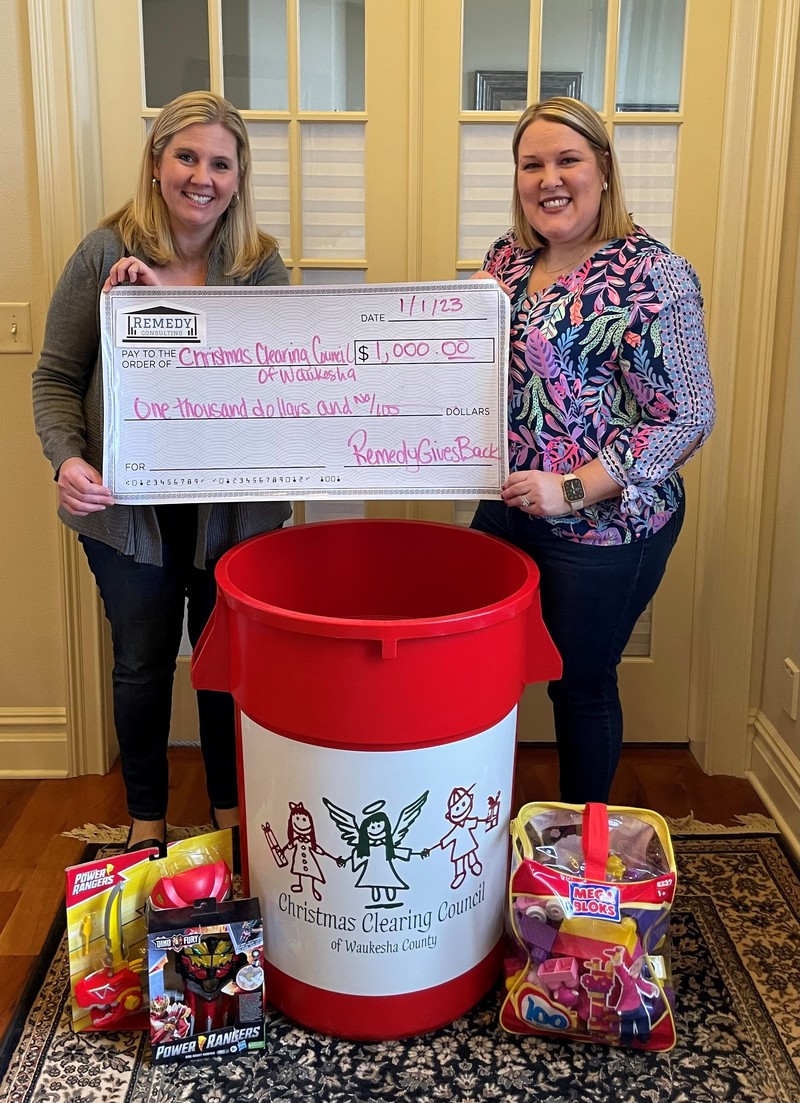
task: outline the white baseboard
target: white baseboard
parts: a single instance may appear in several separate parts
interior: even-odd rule
[[[65,708],[0,708],[0,778],[63,778],[68,776],[68,752]]]
[[[794,855],[800,860],[800,760],[784,741],[777,730],[762,713],[757,712],[753,721],[750,754],[750,766],[747,777],[775,820]]]

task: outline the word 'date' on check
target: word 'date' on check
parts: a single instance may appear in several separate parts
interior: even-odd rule
[[[506,409],[509,301],[492,280],[466,282],[311,288],[149,288],[119,287],[100,298],[105,400],[104,479],[118,502],[133,504],[220,500],[346,498],[470,498],[498,495],[507,470]]]

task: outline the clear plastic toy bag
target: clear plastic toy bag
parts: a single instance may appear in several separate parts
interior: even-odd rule
[[[674,1004],[669,945],[669,918],[678,876],[666,820],[653,811],[600,804],[575,805],[535,803],[524,806],[512,824],[512,860],[507,921],[513,950],[506,964],[507,994],[500,1012],[500,1024],[508,1033],[547,1035],[654,1051],[670,1050],[675,1044]]]

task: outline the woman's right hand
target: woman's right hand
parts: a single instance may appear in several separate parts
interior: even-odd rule
[[[472,280],[485,279],[490,279],[497,283],[500,288],[507,296],[510,300],[512,297],[512,292],[508,285],[490,273],[484,270],[479,270],[468,278]]]
[[[150,267],[136,257],[127,256],[122,258],[113,265],[101,291],[107,292],[113,287],[123,283],[127,283],[132,285],[137,284],[145,286],[161,286],[161,281],[155,269]]]
[[[110,490],[104,485],[101,474],[90,465],[80,458],[70,458],[61,464],[57,480],[59,502],[70,514],[81,517],[100,511],[114,504]]]

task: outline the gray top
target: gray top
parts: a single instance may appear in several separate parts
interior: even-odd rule
[[[65,460],[78,456],[102,472],[103,436],[103,378],[100,345],[99,294],[113,264],[127,254],[117,230],[101,227],[89,233],[68,262],[54,292],[49,309],[42,352],[33,377],[34,422],[45,453],[56,473]],[[279,527],[291,514],[290,504],[283,502],[199,504],[195,564],[200,568],[245,538]],[[59,518],[72,529],[111,546],[141,562],[161,565],[161,538],[154,506],[116,505],[80,518],[59,507]],[[277,251],[264,259],[246,280],[225,276],[219,248],[210,257],[206,283],[210,286],[239,285],[275,286],[289,284],[287,271]]]

